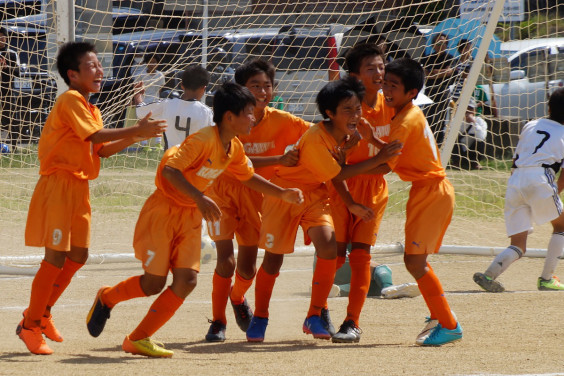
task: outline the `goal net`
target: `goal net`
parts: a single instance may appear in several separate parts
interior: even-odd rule
[[[106,74],[103,90],[90,99],[101,108],[106,128],[130,126],[136,120],[130,107],[134,84],[145,73],[146,96],[165,98],[180,95],[179,74],[189,63],[204,64],[213,76],[205,100],[209,104],[216,86],[233,78],[233,69],[250,58],[263,57],[276,65],[276,95],[271,104],[312,122],[320,120],[315,104],[315,95],[329,80],[344,76],[343,57],[349,48],[360,42],[376,43],[385,49],[389,60],[407,55],[420,61],[429,72],[438,68],[449,71],[443,78],[427,81],[425,95],[418,98],[441,145],[441,157],[456,191],[456,209],[443,244],[475,251],[506,246],[503,212],[505,185],[510,172],[512,153],[523,125],[530,119],[545,116],[548,95],[564,81],[564,41],[563,6],[557,1],[536,2],[520,0],[482,1],[330,1],[308,0],[287,1],[201,0],[197,2],[180,0],[137,1],[81,0],[27,0],[2,10],[0,23],[7,34],[7,50],[0,45],[1,88],[0,231],[0,263],[17,264],[29,256],[42,255],[43,250],[24,247],[24,234],[28,205],[38,177],[37,143],[44,122],[58,94],[67,88],[53,68],[58,45],[69,40],[87,40],[95,43]],[[95,254],[130,253],[134,227],[141,206],[154,189],[154,175],[163,150],[157,139],[147,143],[135,145],[103,162],[100,177],[90,183],[93,214],[91,253]],[[383,250],[402,242],[408,186],[392,174],[388,175],[390,199],[376,242]],[[165,75],[164,85],[147,79],[147,58],[156,58],[157,69]],[[534,240],[528,246],[545,248],[544,239]]]

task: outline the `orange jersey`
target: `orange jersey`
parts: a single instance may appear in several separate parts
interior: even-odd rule
[[[296,148],[299,152],[299,159],[297,165],[292,167],[277,166],[276,171],[276,176],[291,182],[297,183],[298,187],[308,190],[317,188],[340,173],[341,167],[334,158],[332,154],[338,146],[334,138],[326,131],[323,121],[311,127],[301,138]]]
[[[374,109],[362,102],[362,117],[370,123],[372,130],[374,136],[379,138],[385,142],[389,142],[390,128],[390,124],[395,113],[394,109],[384,105],[384,95],[379,91],[377,103]],[[375,146],[362,139],[361,139],[356,147],[353,148],[347,156],[347,163],[354,164],[361,162],[375,156],[378,153],[379,149]]]
[[[189,197],[181,193],[166,179],[162,175],[162,171],[165,166],[169,166],[182,172],[187,181],[203,193],[224,170],[228,171],[239,180],[249,180],[254,174],[251,161],[246,157],[241,142],[236,138],[232,139],[228,154],[225,150],[219,136],[219,128],[214,126],[205,128],[191,135],[179,146],[172,147],[166,151],[157,170],[156,183],[157,188],[168,198],[180,206],[196,207],[195,202]]]
[[[414,181],[438,178],[444,178],[446,174],[440,160],[440,155],[432,132],[423,113],[420,108],[412,103],[408,103],[392,120],[389,140],[398,140],[403,143],[403,147],[399,156],[395,157],[387,162],[390,168],[404,181]]]
[[[286,147],[296,143],[303,134],[309,129],[310,123],[307,122],[287,112],[269,107],[266,107],[263,119],[252,129],[249,135],[240,135],[239,138],[243,144],[246,155],[251,156],[274,156],[284,154]],[[266,179],[270,179],[274,174],[275,166],[256,168],[256,173],[262,176]]]
[[[59,96],[45,123],[39,142],[38,155],[40,162],[40,175],[49,175],[59,170],[68,171],[77,178],[85,180],[95,179],[99,175],[100,163],[98,152],[104,144],[94,144],[86,139],[103,128],[103,124],[100,111],[97,107],[87,102],[85,98],[77,91],[71,89]]]

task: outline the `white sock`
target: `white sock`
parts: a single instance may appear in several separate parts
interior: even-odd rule
[[[510,264],[522,257],[523,252],[519,247],[511,245],[502,252],[496,256],[484,274],[489,277],[495,279],[501,274],[508,268]]]
[[[553,233],[550,240],[547,248],[547,252],[545,261],[542,273],[541,278],[548,280],[552,278],[555,272],[556,267],[558,262],[558,258],[561,257],[562,253],[564,249],[564,233],[560,232],[556,233]]]

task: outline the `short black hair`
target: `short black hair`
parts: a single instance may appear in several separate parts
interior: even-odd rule
[[[343,79],[332,81],[327,84],[321,89],[316,98],[318,109],[325,120],[329,118],[327,111],[335,113],[338,106],[343,100],[356,96],[361,103],[365,93],[365,88],[361,81],[351,76],[349,76]]]
[[[237,68],[234,75],[235,82],[241,85],[245,86],[250,79],[254,76],[261,73],[265,73],[270,80],[272,85],[274,86],[275,76],[275,69],[274,65],[270,62],[263,59],[253,59],[253,60],[246,62]]]
[[[564,88],[558,88],[551,94],[548,102],[549,114],[549,119],[553,120],[561,124],[564,124]]]
[[[362,62],[365,58],[369,57],[373,57],[380,56],[384,62],[385,61],[385,57],[384,53],[380,47],[373,43],[361,43],[356,45],[349,50],[345,56],[345,64],[346,68],[349,73],[359,73]]]
[[[3,34],[4,36],[8,36],[7,30],[6,27],[2,26],[0,26],[0,34]]]
[[[457,50],[461,55],[463,50],[463,49],[468,46],[471,45],[470,41],[467,39],[464,38],[460,40],[457,46]]]
[[[214,93],[213,104],[213,119],[217,126],[221,124],[224,114],[228,111],[238,115],[250,104],[256,105],[256,99],[249,89],[241,85],[230,82],[226,82]]]
[[[68,70],[79,71],[80,59],[86,54],[90,52],[97,53],[94,44],[87,42],[67,42],[61,46],[56,58],[56,63],[57,69],[66,84],[70,86],[70,80],[67,73]]]
[[[147,54],[143,55],[143,63],[148,64],[153,58],[157,61],[157,65],[159,62],[159,58],[158,54],[154,53],[145,53]]]
[[[425,80],[425,73],[423,68],[420,63],[410,58],[400,58],[394,60],[386,65],[386,74],[390,73],[399,77],[404,87],[405,93],[412,89],[417,89],[419,94],[423,88]]]
[[[183,86],[185,90],[197,90],[208,85],[210,80],[210,74],[205,68],[198,64],[190,65],[183,71],[181,81]]]

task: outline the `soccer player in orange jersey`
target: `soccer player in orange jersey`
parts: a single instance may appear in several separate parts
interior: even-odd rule
[[[212,299],[213,319],[206,337],[206,341],[221,342],[225,340],[227,301],[231,301],[237,323],[241,330],[246,331],[252,316],[252,311],[245,298],[245,293],[250,287],[256,273],[256,261],[261,220],[260,211],[262,204],[262,194],[247,187],[227,172],[219,177],[207,193],[218,205],[222,212],[222,218],[217,222],[208,224],[208,233],[215,242],[217,251],[217,262],[213,278]],[[257,173],[267,179],[272,178],[276,165],[293,166],[297,161],[297,151],[293,150],[285,153],[286,147],[295,143],[309,127],[309,123],[287,112],[268,107],[268,103],[272,100],[275,69],[271,63],[263,60],[254,60],[241,65],[235,72],[235,79],[237,83],[248,88],[253,94],[257,103],[254,112],[256,124],[248,135],[242,134],[238,136],[244,146],[246,154],[252,161]],[[238,248],[237,262],[235,262],[233,243],[234,234],[237,238]],[[232,288],[233,273],[235,281]]]
[[[151,336],[170,319],[195,287],[200,264],[201,219],[211,222],[219,220],[222,214],[217,204],[203,193],[223,171],[228,171],[247,186],[291,205],[303,203],[303,195],[299,189],[286,189],[278,187],[255,174],[251,163],[245,155],[242,144],[235,136],[242,134],[248,134],[254,124],[254,110],[255,98],[249,90],[234,83],[225,83],[214,95],[214,120],[217,126],[207,127],[188,137],[180,146],[169,149],[164,155],[157,172],[156,183],[157,189],[147,200],[141,212],[136,226],[133,244],[136,256],[142,262],[145,273],[128,279],[112,287],[101,287],[87,318],[87,327],[91,336],[98,337],[102,331],[113,307],[120,302],[138,297],[160,294],[136,329],[124,338],[122,348],[125,352],[153,357],[170,357],[174,354],[152,340]],[[166,284],[168,271],[172,270],[173,280],[171,286],[160,293]]]
[[[371,263],[370,248],[375,244],[378,231],[388,200],[388,188],[382,172],[377,169],[364,174],[347,179],[346,184],[348,188],[343,199],[335,189],[330,189],[332,212],[338,251],[337,270],[345,263],[347,244],[351,243],[351,250],[348,256],[350,269],[349,302],[345,319],[338,332],[332,336],[332,342],[359,342],[362,331],[359,327],[359,319],[371,282]],[[362,101],[362,117],[368,121],[366,136],[347,153],[347,164],[356,164],[377,155],[380,145],[374,142],[374,136],[385,142],[389,141],[390,125],[395,109],[384,105],[384,97],[380,90],[384,72],[384,53],[374,44],[363,43],[354,46],[345,57],[349,75],[358,79],[363,83],[366,91]],[[391,271],[386,266],[375,264],[374,275],[385,275],[391,285]],[[368,219],[355,214],[356,205],[360,205],[371,213]],[[418,291],[416,284],[401,285],[401,289]]]
[[[247,340],[251,342],[263,342],[269,315],[268,309],[273,288],[283,261],[284,255],[293,252],[297,230],[300,224],[315,246],[317,261],[312,281],[312,290],[309,310],[303,325],[303,332],[314,335],[314,338],[327,339],[332,338],[321,318],[321,311],[325,306],[335,276],[337,250],[328,193],[324,182],[336,178],[341,180],[374,169],[399,152],[400,143],[391,143],[383,147],[376,156],[355,165],[341,165],[340,149],[351,135],[355,135],[361,116],[361,103],[363,92],[363,86],[356,78],[349,78],[328,83],[319,93],[317,99],[318,107],[325,120],[310,128],[301,138],[296,147],[299,153],[298,163],[292,167],[279,166],[272,181],[280,186],[300,188],[304,193],[305,203],[299,206],[290,206],[280,200],[265,197],[263,203],[263,223],[260,234],[259,246],[265,249],[265,255],[256,277],[255,304],[255,311],[247,332]]]
[[[409,197],[406,206],[404,261],[407,269],[416,280],[430,312],[427,324],[416,340],[417,345],[432,346],[439,346],[462,338],[462,330],[447,301],[440,281],[427,261],[428,255],[438,252],[443,238],[452,217],[455,197],[453,187],[446,177],[445,170],[441,164],[439,152],[432,132],[421,110],[413,102],[424,85],[425,74],[420,64],[412,59],[403,58],[392,61],[387,65],[383,85],[383,90],[386,105],[395,109],[396,114],[391,122],[390,138],[399,140],[404,144],[401,154],[386,163],[401,179],[412,183]]]
[[[45,247],[44,258],[32,284],[29,307],[24,312],[24,318],[17,327],[17,334],[25,343],[29,351],[35,354],[52,354],[52,350],[45,342],[43,336],[60,343],[64,339],[54,325],[51,314],[52,307],[69,284],[73,276],[87,260],[90,238],[91,212],[88,181],[97,178],[100,167],[100,157],[108,157],[137,141],[160,135],[167,128],[164,121],[149,121],[149,114],[132,127],[124,129],[103,129],[101,114],[98,108],[88,102],[89,95],[100,90],[103,74],[102,67],[97,57],[93,44],[69,42],[61,47],[57,56],[57,70],[70,88],[58,98],[46,121],[39,141],[38,154],[40,165],[40,177],[30,202],[25,235],[26,246]]]

